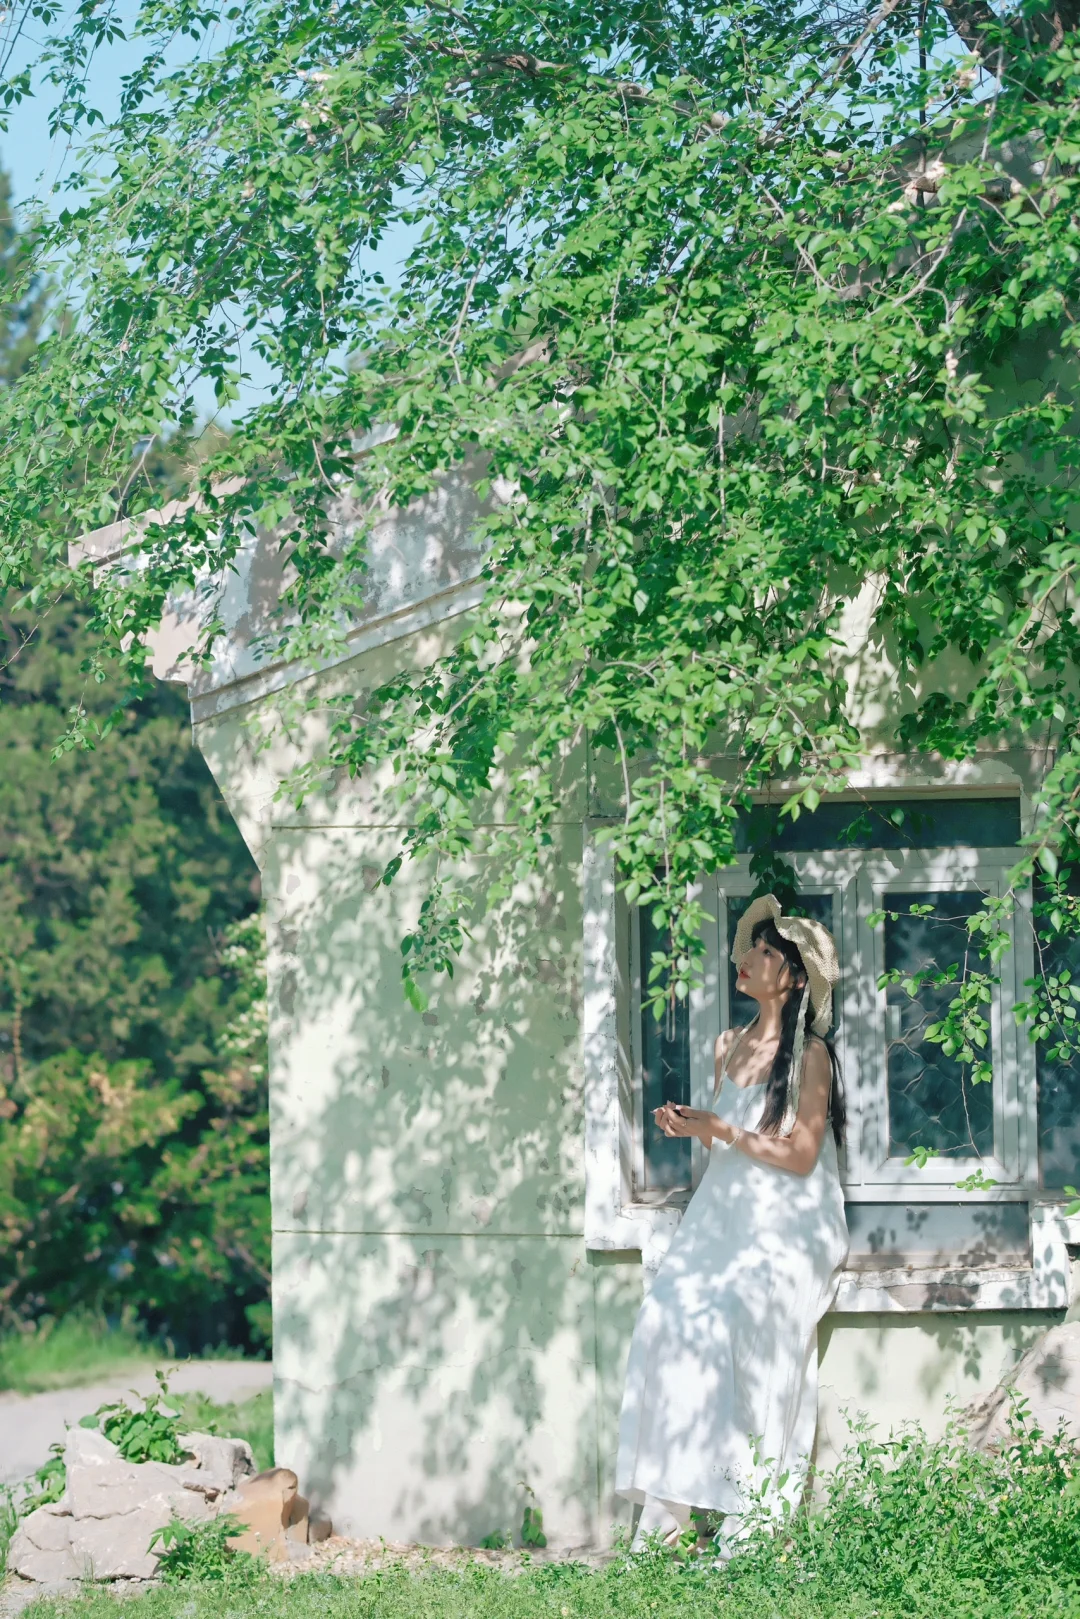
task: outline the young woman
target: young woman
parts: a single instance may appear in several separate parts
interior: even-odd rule
[[[758,1014],[748,1028],[723,1032],[715,1044],[714,1112],[666,1105],[654,1115],[668,1137],[697,1137],[710,1151],[708,1166],[638,1315],[630,1350],[620,1424],[616,1490],[642,1506],[635,1546],[657,1531],[674,1539],[696,1508],[724,1514],[720,1552],[728,1556],[750,1503],[762,1502],[774,1513],[801,1494],[815,1434],[817,1405],[817,1324],[831,1302],[849,1244],[835,1151],[842,1140],[844,1113],[835,1054],[826,1039],[838,969],[834,939],[820,923],[784,916],[774,895],[754,900],[739,923],[732,956],[738,967],[738,990],[758,1002]]]

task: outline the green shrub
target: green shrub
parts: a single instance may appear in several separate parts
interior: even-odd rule
[[[1080,1493],[1076,1488],[1080,1454],[1062,1432],[1049,1437],[1038,1429],[1018,1404],[1012,1412],[1010,1441],[997,1452],[974,1452],[960,1423],[953,1424],[941,1440],[932,1441],[914,1424],[883,1440],[864,1423],[857,1426],[836,1470],[820,1480],[823,1498],[815,1510],[792,1513],[778,1535],[762,1513],[725,1576],[736,1593],[762,1590],[779,1600],[794,1587],[809,1586],[904,1613],[955,1615],[993,1612],[1008,1594],[1004,1612],[1042,1611],[1041,1604],[1061,1598],[1071,1612],[1080,1610]]]

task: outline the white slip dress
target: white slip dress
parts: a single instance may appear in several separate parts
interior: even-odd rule
[[[834,1139],[828,1125],[816,1165],[806,1176],[764,1165],[729,1144],[713,1142],[704,1174],[639,1312],[631,1342],[620,1421],[615,1491],[638,1503],[646,1496],[733,1516],[724,1533],[738,1535],[738,1521],[753,1503],[776,1515],[801,1498],[815,1437],[817,1414],[817,1325],[833,1298],[849,1245]],[[753,1132],[763,1112],[765,1084],[738,1087],[723,1075],[713,1110],[728,1123]]]

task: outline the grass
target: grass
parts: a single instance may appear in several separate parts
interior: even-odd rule
[[[913,1427],[883,1441],[858,1428],[836,1472],[821,1481],[823,1498],[812,1514],[798,1513],[778,1528],[760,1511],[739,1553],[728,1565],[656,1552],[633,1558],[621,1552],[599,1572],[574,1564],[524,1564],[511,1574],[478,1563],[458,1568],[393,1566],[355,1578],[299,1573],[287,1581],[255,1562],[233,1559],[207,1542],[187,1564],[202,1577],[176,1579],[124,1603],[123,1619],[546,1619],[1080,1619],[1080,1453],[1061,1435],[1046,1437],[1017,1414],[1011,1442],[995,1455],[972,1452],[959,1428],[933,1443]],[[24,1611],[27,1619],[117,1619],[114,1596],[87,1589],[69,1601],[43,1601]]]
[[[1056,1590],[1048,1580],[1039,1592],[995,1591],[978,1598],[958,1591],[956,1605],[883,1602],[878,1594],[846,1588],[817,1589],[791,1581],[734,1580],[728,1575],[700,1568],[684,1568],[664,1560],[622,1559],[597,1572],[572,1564],[529,1567],[512,1576],[476,1564],[459,1571],[433,1568],[421,1574],[391,1567],[365,1577],[341,1578],[328,1575],[298,1575],[287,1581],[265,1573],[230,1581],[191,1581],[162,1587],[126,1600],[118,1611],[114,1595],[89,1592],[69,1602],[42,1602],[23,1610],[23,1619],[116,1619],[119,1610],[125,1619],[1075,1619],[1080,1610],[1078,1591]]]
[[[84,1311],[74,1312],[59,1319],[47,1318],[23,1331],[9,1331],[0,1336],[0,1389],[28,1394],[71,1387],[150,1369],[162,1359],[162,1348],[150,1341],[135,1320],[126,1316],[111,1325],[102,1316]]]
[[[29,1394],[79,1386],[151,1370],[174,1357],[171,1343],[152,1340],[133,1314],[124,1313],[118,1321],[109,1321],[100,1313],[78,1309],[60,1318],[45,1318],[33,1325],[0,1334],[0,1390]],[[199,1359],[241,1359],[239,1352],[223,1346],[201,1351]]]

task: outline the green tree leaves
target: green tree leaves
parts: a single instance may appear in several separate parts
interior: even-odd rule
[[[653,983],[685,995],[701,950],[693,878],[733,857],[736,809],[767,783],[783,783],[790,815],[846,782],[866,745],[934,750],[953,760],[1014,735],[1057,751],[1031,856],[1076,837],[1074,525],[1078,97],[1077,43],[958,6],[836,19],[799,5],[546,3],[525,13],[485,0],[461,10],[388,1],[314,13],[303,0],[260,0],[218,33],[215,11],[148,0],[139,17],[150,63],[92,159],[110,166],[108,182],[57,224],[44,251],[68,266],[77,322],[50,338],[0,415],[3,566],[40,594],[61,578],[72,533],[152,504],[129,480],[133,445],[148,435],[191,428],[195,379],[231,399],[253,348],[275,379],[197,476],[202,501],[147,529],[141,568],[83,577],[99,649],[138,671],[140,636],[169,590],[224,571],[253,524],[281,525],[295,573],[282,607],[281,650],[305,659],[335,647],[362,590],[366,535],[389,501],[403,506],[461,468],[483,484],[486,598],[452,652],[337,714],[326,763],[354,772],[392,758],[406,833],[397,859],[435,855],[439,883],[403,958],[406,991],[421,1004],[420,972],[449,967],[472,901],[452,875],[487,796],[499,784],[507,810],[487,844],[497,897],[549,836],[568,762],[583,753],[620,785],[603,799],[623,881],[668,933],[670,950]],[[899,699],[874,712],[844,652],[853,626]],[[177,26],[207,37],[205,53],[181,68],[155,66],[153,52]],[[346,537],[333,529],[334,501],[347,494],[362,517]],[[998,74],[956,57],[953,26]],[[66,57],[76,85],[83,44]]]
[[[123,687],[88,684],[81,666],[90,648],[82,614],[63,603],[39,624],[7,609],[0,687],[0,1184],[0,1317],[8,1321],[83,1305],[114,1310],[133,1305],[148,1323],[183,1342],[262,1341],[268,1331],[269,1245],[264,986],[254,867],[192,743],[183,699],[164,686],[117,706]],[[97,719],[118,713],[108,745],[50,761],[49,747],[76,702]]]

